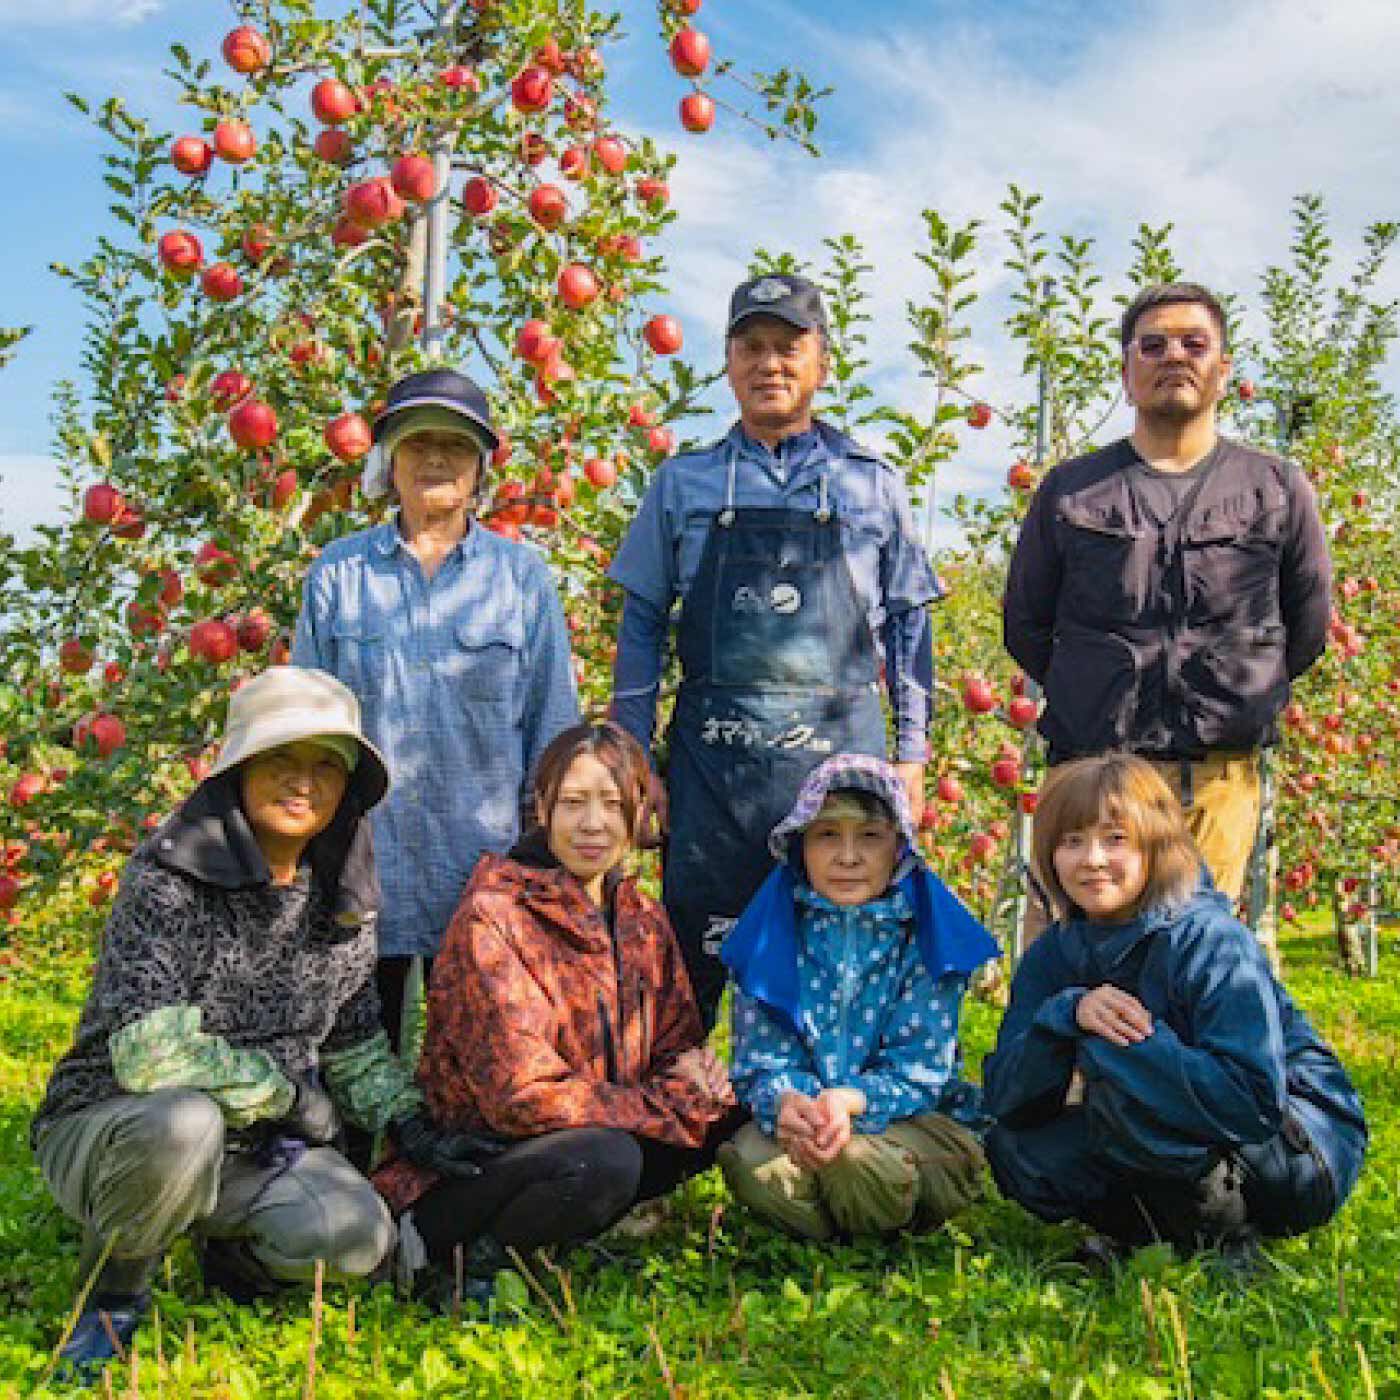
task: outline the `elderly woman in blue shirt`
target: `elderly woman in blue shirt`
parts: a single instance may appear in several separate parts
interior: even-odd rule
[[[394,385],[374,426],[375,447],[366,474],[367,491],[387,488],[398,500],[394,520],[331,543],[308,571],[292,660],[331,672],[354,691],[362,707],[366,734],[384,755],[394,778],[393,792],[373,813],[373,833],[383,893],[377,977],[387,1032],[397,1048],[408,968],[414,955],[431,963],[466,882],[482,852],[506,852],[515,840],[534,762],[551,739],[579,718],[566,622],[549,568],[537,551],[484,529],[474,521],[487,456],[498,444],[484,392],[467,377],[442,368],[409,375]]]

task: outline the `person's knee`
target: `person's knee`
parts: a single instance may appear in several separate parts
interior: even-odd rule
[[[627,1132],[606,1129],[587,1135],[561,1166],[558,1184],[572,1199],[576,1211],[577,1233],[581,1238],[598,1233],[623,1215],[636,1199],[643,1167],[642,1151],[636,1140]]]
[[[278,1209],[256,1232],[252,1250],[276,1278],[295,1279],[309,1278],[318,1259],[332,1276],[357,1277],[369,1274],[385,1257],[395,1242],[395,1226],[384,1202],[366,1181],[362,1189],[349,1188],[306,1195],[296,1209]]]
[[[905,1228],[911,1223],[918,1197],[918,1168],[912,1152],[880,1136],[854,1136],[834,1161],[819,1171],[818,1177],[825,1202],[838,1227],[852,1235],[881,1234]]]
[[[222,1157],[225,1135],[222,1111],[212,1097],[202,1091],[183,1089],[159,1091],[148,1096],[139,1120],[132,1124],[130,1134],[132,1147],[139,1146],[147,1171],[155,1178],[163,1180],[174,1175],[195,1177],[211,1162]]]

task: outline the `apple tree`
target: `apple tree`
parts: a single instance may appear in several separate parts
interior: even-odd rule
[[[433,362],[464,366],[489,386],[505,440],[492,461],[487,526],[547,550],[561,577],[586,699],[605,696],[614,601],[600,576],[649,468],[676,445],[675,426],[706,385],[682,357],[684,330],[667,306],[665,267],[654,242],[668,223],[670,154],[649,137],[624,131],[612,114],[606,59],[621,17],[574,0],[473,0],[436,6],[373,0],[328,18],[309,0],[239,4],[220,52],[197,55],[174,43],[164,77],[190,115],[184,131],[162,132],[120,100],[69,99],[103,135],[112,225],[81,264],[55,267],[87,308],[80,381],[58,390],[56,448],[70,509],[29,547],[0,546],[0,736],[0,910],[41,894],[77,871],[93,904],[105,902],[120,855],[206,772],[231,688],[253,671],[284,658],[306,567],[326,541],[384,515],[357,490],[375,406],[395,377]],[[680,140],[732,116],[812,150],[818,92],[797,72],[741,75],[699,29],[699,0],[660,0],[656,61],[677,73]]]

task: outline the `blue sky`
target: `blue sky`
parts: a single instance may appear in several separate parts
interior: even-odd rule
[[[1341,255],[1355,248],[1367,222],[1400,214],[1394,135],[1400,128],[1400,7],[1391,0],[1237,0],[1209,12],[1171,0],[862,0],[706,0],[695,22],[744,67],[796,66],[837,93],[824,107],[821,161],[764,141],[729,119],[701,139],[680,132],[673,113],[684,86],[665,62],[650,5],[625,0],[629,38],[608,53],[615,118],[623,130],[652,132],[682,154],[672,189],[681,218],[668,237],[675,309],[700,360],[714,359],[724,302],[756,243],[814,256],[824,235],[857,232],[879,270],[872,341],[882,396],[915,408],[923,392],[904,356],[904,302],[925,286],[912,255],[928,205],[954,218],[991,218],[1009,180],[1045,194],[1050,226],[1097,236],[1110,282],[1128,263],[1128,241],[1139,220],[1176,223],[1180,260],[1201,279],[1253,294],[1262,268],[1286,255],[1290,196],[1316,190],[1327,198]],[[54,381],[78,374],[79,306],[47,264],[80,258],[108,226],[96,135],[60,97],[66,88],[96,99],[114,93],[175,131],[191,125],[171,103],[159,69],[172,39],[213,56],[234,12],[215,0],[0,0],[0,166],[9,172],[0,322],[38,327],[0,379],[0,523],[19,534],[58,511],[48,415]],[[1005,452],[988,432],[946,473],[939,492],[1000,481]],[[988,392],[1013,373],[990,322],[978,328]],[[996,291],[1000,248],[987,243],[988,290]]]

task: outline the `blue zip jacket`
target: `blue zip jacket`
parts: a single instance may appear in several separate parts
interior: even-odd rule
[[[998,951],[995,943],[971,915],[928,869],[919,863],[882,898],[854,907],[839,906],[819,895],[788,865],[780,866],[765,882],[724,944],[721,955],[735,977],[735,1045],[731,1079],[763,1131],[774,1134],[779,1100],[788,1090],[814,1096],[826,1088],[844,1086],[863,1091],[867,1109],[853,1123],[859,1133],[878,1134],[894,1121],[938,1109],[951,1090],[961,1089],[958,1030],[961,1001],[970,972]]]
[[[1344,1068],[1276,978],[1256,940],[1215,890],[1202,889],[1182,908],[1149,910],[1130,923],[1106,925],[1071,919],[1052,926],[1029,948],[1016,973],[995,1050],[984,1063],[985,1108],[1001,1125],[1013,1130],[1040,1126],[1061,1113],[1074,1068],[1113,1092],[1092,1094],[1095,1103],[1113,1106],[1097,1137],[1104,1156],[1126,1170],[1197,1175],[1208,1169],[1217,1150],[1266,1142],[1290,1124],[1301,1126],[1329,1170],[1339,1206],[1357,1181],[1368,1137],[1361,1102]],[[1088,990],[1108,982],[1134,995],[1154,1017],[1153,1033],[1137,1045],[1121,1048],[1078,1028],[1077,1003]]]

